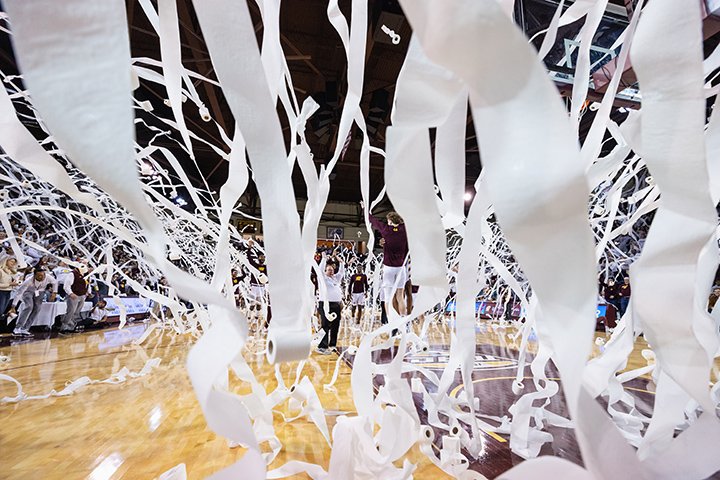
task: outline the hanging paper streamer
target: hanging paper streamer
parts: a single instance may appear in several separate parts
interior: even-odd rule
[[[718,263],[716,204],[720,198],[718,113],[705,118],[719,56],[717,48],[703,63],[700,5],[672,0],[640,1],[611,49],[619,49],[614,72],[580,149],[577,134],[588,96],[592,45],[609,2],[589,0],[559,3],[537,53],[511,19],[516,2],[401,1],[413,37],[379,26],[394,49],[409,48],[397,82],[385,153],[367,129],[362,110],[369,15],[367,1],[353,0],[347,17],[336,0],[317,14],[336,31],[347,60],[347,89],[332,154],[319,169],[307,135],[319,105],[309,96],[299,102],[281,40],[281,1],[256,2],[263,26],[260,49],[246,1],[197,0],[193,4],[218,80],[183,65],[178,7],[174,0],[137,0],[160,41],[160,58],[131,58],[124,1],[5,0],[0,29],[11,35],[22,78],[1,74],[4,89],[0,93],[0,224],[21,267],[48,254],[69,265],[86,259],[94,283],[105,284],[117,303],[128,288],[153,301],[152,324],[137,342],[152,343],[161,330],[197,338],[186,367],[210,430],[247,449],[242,459],[210,478],[283,478],[304,473],[315,479],[356,478],[411,478],[416,467],[405,457],[415,444],[433,465],[454,478],[480,479],[472,464],[484,454],[484,431],[504,435],[514,453],[528,459],[498,478],[702,479],[720,469],[713,447],[720,442],[717,372],[719,309],[707,314],[707,300]],[[333,173],[357,134],[362,135],[359,181],[364,220],[386,194],[407,225],[412,283],[420,287],[409,316],[389,310],[389,324],[378,327],[370,304],[357,325],[346,310],[336,318],[345,348],[329,382],[309,351],[321,338],[310,274],[322,275],[316,261],[317,231],[332,188]],[[488,415],[487,399],[475,394],[476,329],[492,331],[506,347],[518,349],[517,369],[511,374],[515,403],[500,415]],[[283,447],[276,424],[306,418],[333,449],[327,466],[294,461],[268,469]],[[543,64],[564,27],[581,20],[569,108],[565,107]],[[619,280],[630,271],[633,301],[608,337],[593,338],[598,281]],[[234,215],[247,216],[238,202],[252,177],[262,202],[263,246],[247,241],[230,220]],[[333,392],[345,360],[352,361],[352,394],[358,416],[339,416],[331,433],[326,416],[340,414],[323,405],[317,389]],[[372,253],[374,239],[370,231],[370,254],[362,265],[356,252],[333,244],[346,267],[345,284],[358,266],[366,275],[373,308],[381,294],[382,258]],[[0,374],[18,390],[3,403],[68,395],[92,383],[119,383],[151,372],[158,362],[149,358],[139,374],[123,369],[102,382],[82,377],[47,395],[29,396],[14,378]],[[575,429],[584,467],[557,458],[535,457],[553,438],[547,426]],[[610,114],[630,56],[639,82],[643,107],[620,120]],[[217,193],[187,165],[197,167],[200,144],[228,163],[229,177]],[[202,83],[221,88],[237,125],[226,132],[198,95]],[[483,166],[472,192],[466,192],[466,128],[473,121]],[[641,412],[625,384],[648,374],[656,384],[654,413]],[[431,338],[443,338],[451,349],[442,372],[409,362],[409,356],[432,352]],[[243,356],[264,353],[275,366],[277,387],[267,391]],[[385,158],[385,182],[377,199],[370,198],[370,153]],[[297,161],[308,194],[300,224],[290,175]],[[147,81],[167,92],[167,110],[132,93]],[[648,364],[627,372],[628,359],[641,332],[651,345],[642,353]],[[483,319],[475,304],[481,292],[501,305]],[[548,409],[561,390],[570,414],[567,419]],[[230,374],[251,388],[242,397],[228,391]],[[182,463],[160,475],[165,479],[184,479],[190,474]],[[62,241],[51,245],[37,231],[49,226]],[[187,161],[159,144],[175,138]],[[279,363],[298,360],[289,379],[283,376]],[[373,354],[394,349],[390,363],[377,363]],[[463,393],[450,394],[459,367]],[[515,302],[523,308],[521,318],[505,315]],[[133,132],[144,131],[151,140],[138,145]],[[213,138],[198,134],[198,125],[208,125]],[[560,380],[548,375],[551,363],[559,370]],[[291,140],[285,145],[281,125],[287,125]],[[588,362],[593,346],[601,351]],[[400,328],[399,343],[390,335]]]

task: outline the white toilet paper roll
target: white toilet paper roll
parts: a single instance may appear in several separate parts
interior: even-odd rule
[[[280,334],[274,331],[268,332],[267,349],[267,355],[268,361],[272,364],[291,361],[305,360],[309,355],[310,351],[311,336],[309,331],[294,331],[288,332],[284,331]]]
[[[524,390],[524,386],[523,382],[519,381],[515,381],[512,385],[512,390],[515,395],[518,395],[520,391]]]
[[[421,427],[420,442],[423,444],[428,443],[432,443],[434,439],[434,432],[432,428],[426,425]]]

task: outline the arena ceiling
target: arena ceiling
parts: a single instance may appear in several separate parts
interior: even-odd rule
[[[337,128],[347,87],[345,54],[340,39],[326,17],[327,0],[284,1],[281,8],[281,39],[299,102],[311,95],[321,106],[308,126],[308,140],[318,167],[330,158],[337,142],[346,141],[337,137]],[[389,121],[396,79],[403,62],[411,34],[411,29],[396,0],[370,0],[368,34],[364,88],[361,104],[373,145],[383,149],[385,142],[385,129]],[[589,95],[589,101],[601,99],[619,48],[610,49],[627,24],[636,0],[610,0],[607,11],[594,38],[591,58],[594,84]],[[206,181],[211,190],[218,190],[228,176],[227,162],[203,142],[193,141],[196,166],[182,148],[180,134],[176,133],[155,139],[153,143],[170,149],[180,159],[193,182],[200,186]],[[216,79],[205,42],[190,0],[177,0],[180,19],[183,62],[186,68],[212,79]],[[555,44],[545,59],[549,72],[563,95],[570,95],[577,35],[582,25],[581,20],[560,29]],[[359,157],[361,131],[354,129],[345,155],[333,173],[330,202],[356,202],[360,199],[359,176]],[[137,0],[126,0],[132,56],[160,59],[159,39]],[[547,28],[560,0],[515,0],[515,19],[530,38]],[[220,87],[198,80],[195,86],[212,116],[231,137],[235,122]],[[213,123],[204,122],[195,108],[187,101],[184,111],[189,128],[202,139],[228,152],[228,148]],[[155,115],[172,118],[171,110],[163,102],[167,95],[162,86],[142,80],[135,98],[152,102]],[[468,118],[466,136],[467,168],[467,185],[472,185],[482,168],[471,118]],[[617,98],[612,118],[623,119],[623,108],[638,108],[639,102],[632,94],[636,83],[631,69],[623,75],[623,95]],[[18,74],[8,34],[2,33],[0,40],[0,63],[4,74]],[[372,153],[370,171],[372,196],[379,192],[383,183],[383,158]],[[705,19],[706,54],[717,45],[718,21],[712,15]],[[259,213],[257,195],[252,183],[243,201],[251,213]],[[249,1],[259,42],[264,28],[255,1]],[[137,134],[138,144],[145,145],[153,138],[155,133],[138,123]],[[307,192],[298,168],[293,174],[296,197],[302,199]],[[581,142],[588,130],[595,112],[587,110],[580,126]],[[401,41],[397,45],[380,29],[381,25],[387,25],[400,35]],[[350,0],[340,0],[340,7],[346,15],[350,16]],[[538,48],[544,36],[539,34],[533,42]],[[285,123],[283,127],[289,144],[289,126]],[[491,44],[477,48],[494,48]],[[565,1],[566,8],[574,2]]]

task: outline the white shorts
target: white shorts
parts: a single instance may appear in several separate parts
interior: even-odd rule
[[[385,300],[391,300],[395,292],[400,289],[403,289],[407,281],[407,266],[395,267],[384,265],[383,268],[383,280],[382,284],[385,295]]]
[[[250,294],[251,299],[257,302],[259,302],[263,301],[265,292],[265,287],[260,285],[251,285]]]
[[[351,305],[354,306],[363,306],[365,303],[365,294],[363,293],[352,293],[351,298]]]

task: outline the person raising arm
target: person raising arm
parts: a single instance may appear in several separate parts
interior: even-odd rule
[[[328,263],[328,255],[324,252],[319,266],[321,274],[317,282],[323,282],[325,286],[325,298],[321,298],[318,308],[320,315],[323,329],[325,334],[318,347],[318,353],[325,355],[329,354],[331,349],[336,351],[337,339],[341,317],[343,292],[341,286],[341,284],[345,271],[343,262],[335,256],[333,258],[338,265],[338,270],[336,271],[334,266]],[[326,301],[330,315],[326,315],[325,310],[325,305]]]
[[[383,247],[383,286],[386,302],[392,305],[400,315],[406,315],[405,286],[408,279],[408,275],[406,263],[409,249],[404,221],[400,215],[393,211],[388,213],[384,222],[370,214],[369,219],[373,228],[379,231],[384,240]]]

